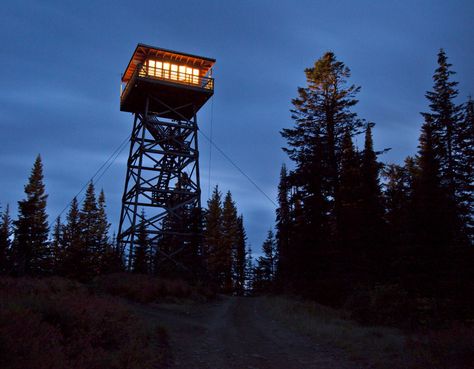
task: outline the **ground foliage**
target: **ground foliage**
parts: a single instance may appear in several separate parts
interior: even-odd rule
[[[165,367],[169,359],[168,343],[166,333],[159,327],[153,328],[146,326],[143,321],[131,313],[125,304],[119,300],[107,295],[98,296],[80,283],[56,277],[38,279],[27,277],[14,278],[8,277],[0,277],[0,361],[4,369],[36,368],[41,369],[84,368],[95,369],[109,368],[121,369],[160,368]]]

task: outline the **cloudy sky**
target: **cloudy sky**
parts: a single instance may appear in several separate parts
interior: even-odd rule
[[[441,46],[445,49],[460,82],[460,103],[474,92],[474,2],[470,0],[376,1],[371,0],[299,1],[258,0],[222,1],[175,1],[149,0],[135,1],[3,0],[0,11],[0,68],[2,72],[0,94],[0,202],[3,207],[8,203],[15,209],[17,201],[23,197],[23,188],[36,155],[40,153],[44,160],[50,220],[59,213],[131,131],[132,115],[119,111],[120,77],[137,43],[142,43],[217,58],[215,97],[198,113],[200,128],[209,135],[212,122],[214,140],[270,197],[275,198],[280,164],[288,161],[281,149],[284,143],[279,134],[280,129],[292,125],[289,110],[297,88],[305,83],[303,70],[329,49],[352,69],[351,82],[363,86],[356,111],[364,118],[376,122],[375,141],[377,148],[393,148],[382,160],[395,163],[416,151],[421,112],[428,109],[424,94],[432,85],[432,73],[436,66],[436,54]],[[211,151],[212,163],[209,167],[209,144],[201,138],[201,166],[203,201],[207,200],[210,186],[218,184],[222,191],[231,191],[244,217],[251,245],[258,250],[267,230],[274,224],[274,206],[215,150]],[[117,226],[125,172],[126,149],[96,185],[104,190],[108,199],[108,214],[114,230]]]

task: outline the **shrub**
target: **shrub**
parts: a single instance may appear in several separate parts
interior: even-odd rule
[[[378,325],[385,325],[409,327],[413,325],[412,316],[413,305],[406,292],[399,285],[378,285],[371,289],[360,289],[355,291],[349,298],[346,303],[344,308],[351,312],[351,318],[356,320],[363,324]]]
[[[33,368],[38,369],[100,369],[104,368],[119,369],[134,369],[163,367],[167,359],[167,342],[165,332],[161,329],[150,330],[117,299],[110,297],[99,297],[90,293],[81,284],[58,278],[54,278],[38,280],[25,278],[18,279],[0,278],[0,360],[3,369]]]
[[[211,291],[203,287],[196,286],[192,287],[186,282],[181,280],[170,280],[146,275],[122,273],[99,276],[95,281],[95,287],[101,291],[112,295],[122,297],[136,302],[147,303],[183,299],[208,299],[212,297]]]

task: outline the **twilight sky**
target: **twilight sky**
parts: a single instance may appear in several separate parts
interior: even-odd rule
[[[376,148],[393,148],[381,160],[398,163],[407,155],[415,153],[421,120],[419,112],[428,109],[424,94],[431,86],[439,47],[444,47],[459,81],[460,103],[474,92],[474,0],[419,0],[403,1],[345,0],[323,1],[319,0],[153,1],[2,0],[0,12],[0,69],[2,73],[0,95],[0,205],[10,204],[14,214],[35,157],[39,153],[43,156],[47,190],[49,194],[48,209],[51,222],[131,131],[132,115],[119,110],[120,73],[125,69],[137,42],[216,58],[214,98],[197,115],[202,131],[209,135],[212,115],[214,141],[270,196],[275,198],[281,162],[290,163],[281,150],[284,143],[278,131],[292,124],[289,111],[298,86],[305,85],[304,68],[311,66],[325,51],[331,50],[352,69],[351,82],[363,86],[356,109],[361,117],[376,123],[374,134]],[[212,153],[211,186],[218,184],[222,191],[231,190],[244,219],[251,245],[258,252],[266,232],[274,223],[274,206],[264,197],[214,149]],[[126,148],[96,186],[105,190],[112,230],[117,228],[126,167]],[[200,138],[203,204],[209,193],[209,144]]]

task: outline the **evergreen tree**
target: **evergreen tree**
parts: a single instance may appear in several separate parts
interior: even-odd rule
[[[381,166],[377,159],[377,153],[374,151],[372,133],[371,128],[373,124],[368,124],[365,134],[365,138],[364,149],[361,156],[361,165],[360,169],[361,175],[361,207],[362,213],[361,218],[362,222],[361,229],[363,247],[366,251],[370,269],[378,274],[386,274],[386,264],[387,260],[386,249],[382,244],[384,239],[385,229],[383,220],[384,212],[382,201],[381,187],[379,177],[379,173]]]
[[[86,277],[89,263],[88,252],[86,245],[83,241],[82,234],[82,228],[80,216],[79,204],[75,196],[72,201],[66,217],[66,223],[63,228],[63,236],[62,234],[64,250],[63,260],[61,264],[61,273],[70,277],[81,279]]]
[[[95,194],[95,190],[92,180],[86,190],[85,198],[82,205],[81,210],[79,213],[80,235],[85,254],[85,263],[84,278],[89,278],[99,273],[98,268],[97,258],[100,254],[100,244],[99,223],[99,210]]]
[[[244,216],[240,215],[237,220],[237,226],[236,243],[235,252],[233,260],[234,282],[234,288],[235,292],[239,295],[243,295],[245,291],[246,277],[246,266],[247,262],[246,247],[247,238],[243,222],[243,217]]]
[[[245,278],[245,289],[247,293],[251,293],[253,288],[254,279],[254,275],[253,256],[252,249],[250,245],[248,245],[246,252],[246,257]]]
[[[230,191],[228,191],[223,202],[222,219],[222,230],[221,249],[219,253],[221,266],[222,267],[223,289],[226,292],[231,292],[233,289],[233,280],[232,276],[233,258],[236,252],[238,236],[238,223],[237,210]]]
[[[133,272],[138,273],[145,274],[149,273],[149,268],[150,248],[147,231],[146,225],[144,221],[145,217],[144,211],[142,209],[141,221],[139,225],[138,230],[137,238],[134,251],[133,262]]]
[[[387,238],[390,242],[392,248],[398,247],[403,244],[408,245],[412,240],[410,229],[410,224],[408,220],[412,215],[410,210],[411,198],[411,189],[407,167],[394,164],[385,166],[384,175],[386,181],[384,195],[386,210],[385,218],[388,226],[388,236]]]
[[[223,262],[222,249],[222,207],[221,194],[217,186],[216,186],[213,191],[212,195],[207,204],[207,210],[205,216],[204,245],[203,252],[206,265],[211,280],[219,286],[222,279],[222,269],[226,270],[222,266]]]
[[[449,204],[451,197],[446,192],[441,182],[440,163],[436,154],[436,138],[429,115],[422,128],[420,139],[418,162],[419,168],[419,174],[415,179],[413,201],[413,208],[415,212],[415,247],[413,251],[413,258],[415,265],[411,268],[416,274],[418,279],[416,285],[424,293],[432,296],[437,293],[439,286],[435,281],[440,281],[446,272],[448,259],[448,246],[453,238],[455,230],[455,216],[452,212],[453,207]]]
[[[458,193],[458,202],[461,212],[460,216],[471,244],[474,244],[474,102],[470,97],[464,107],[464,116],[461,122],[459,131],[456,136],[456,145],[459,149],[459,173],[458,178],[459,182]]]
[[[283,285],[287,284],[290,277],[289,272],[291,267],[290,250],[290,226],[291,228],[290,217],[289,190],[288,176],[286,167],[283,163],[280,174],[280,180],[278,188],[278,202],[279,206],[276,212],[276,227],[277,231],[276,236],[277,250],[279,255],[276,278],[277,283],[279,287],[283,287]]]
[[[186,173],[182,173],[177,183],[168,205],[173,211],[168,213],[165,219],[163,219],[163,235],[158,241],[156,246],[158,251],[155,254],[155,272],[162,276],[183,278],[191,280],[195,278],[201,267],[200,263],[201,223],[201,214],[194,204],[181,205],[189,200],[189,195],[191,183]]]
[[[434,83],[433,90],[426,93],[430,108],[430,112],[421,114],[431,123],[435,155],[439,163],[439,172],[441,184],[449,198],[448,205],[453,209],[444,209],[450,214],[455,214],[454,225],[456,230],[453,235],[454,239],[450,240],[450,244],[467,244],[469,237],[469,229],[462,224],[469,221],[470,213],[465,200],[466,196],[465,187],[472,179],[469,173],[470,170],[465,170],[469,155],[464,156],[470,149],[464,140],[466,133],[462,117],[462,105],[456,104],[455,99],[458,95],[457,82],[450,79],[456,73],[451,70],[451,66],[443,49],[438,52],[438,66],[433,76]]]
[[[341,157],[341,170],[339,190],[340,208],[337,220],[339,238],[341,247],[350,250],[356,250],[360,252],[361,233],[362,221],[362,208],[361,204],[362,196],[362,179],[360,167],[360,158],[359,154],[355,149],[349,131],[347,131],[344,137],[343,144],[343,149]]]
[[[335,199],[335,206],[337,207],[337,197],[338,177],[344,132],[348,130],[351,135],[359,132],[364,124],[351,109],[357,102],[355,97],[361,88],[354,85],[347,86],[347,80],[350,76],[350,69],[342,62],[338,61],[333,52],[326,52],[312,67],[305,70],[307,82],[307,87],[298,89],[299,97],[293,100],[292,118],[295,122],[295,128],[283,130],[281,134],[287,140],[289,147],[284,149],[292,160],[298,165],[294,175],[304,177],[299,180],[305,184],[312,180],[307,177],[313,172],[304,168],[318,168],[321,173],[323,192],[329,197]]]
[[[63,231],[60,216],[56,218],[55,224],[53,230],[51,245],[52,259],[52,268],[54,273],[56,274],[60,273],[61,265],[63,261],[64,252],[63,243]]]
[[[49,230],[47,221],[46,206],[47,195],[45,193],[45,187],[43,181],[43,168],[40,155],[38,155],[35,161],[28,183],[25,188],[26,199],[22,200],[18,202],[18,218],[14,223],[15,228],[14,253],[14,268],[17,274],[21,275],[25,274],[34,275],[38,275],[47,273],[49,260],[48,239]]]
[[[446,54],[442,48],[438,54],[438,67],[433,76],[434,85],[432,91],[428,91],[425,95],[429,102],[431,111],[428,113],[422,113],[426,121],[430,121],[432,133],[434,140],[434,148],[440,167],[440,177],[442,185],[448,190],[449,195],[455,198],[456,194],[456,173],[458,170],[457,165],[455,137],[459,129],[459,125],[461,117],[461,106],[455,104],[454,100],[458,94],[457,86],[458,82],[451,80],[451,76],[455,74],[451,69],[452,64],[448,63]]]
[[[275,273],[276,259],[276,248],[274,236],[273,231],[269,230],[267,237],[262,246],[263,255],[257,259],[257,264],[255,268],[255,272],[254,289],[258,291],[269,291],[272,289],[274,280]]]
[[[102,272],[103,266],[105,262],[104,258],[106,251],[109,247],[109,234],[110,224],[108,221],[106,211],[106,204],[105,195],[102,189],[98,197],[97,218],[97,248],[95,251],[95,256],[94,261],[95,267],[98,272]]]
[[[1,215],[0,224],[0,274],[5,274],[10,270],[9,255],[10,254],[11,242],[10,238],[12,234],[12,221],[10,217],[8,204],[5,209]]]
[[[296,167],[290,174],[288,179],[292,185],[291,206],[291,246],[289,253],[295,256],[289,264],[294,270],[287,279],[293,287],[307,294],[319,294],[328,290],[327,286],[315,291],[315,282],[322,279],[322,274],[334,272],[330,260],[333,256],[334,244],[341,235],[337,235],[341,222],[340,218],[342,203],[340,188],[343,148],[343,140],[345,132],[352,136],[360,132],[364,124],[351,109],[357,104],[356,96],[361,87],[348,84],[347,80],[350,76],[350,70],[345,64],[337,60],[333,52],[326,52],[312,67],[305,70],[308,87],[298,89],[299,96],[293,100],[292,117],[296,125],[290,129],[284,129],[281,133],[289,146],[283,149],[295,163]],[[287,258],[283,252],[282,263]]]

